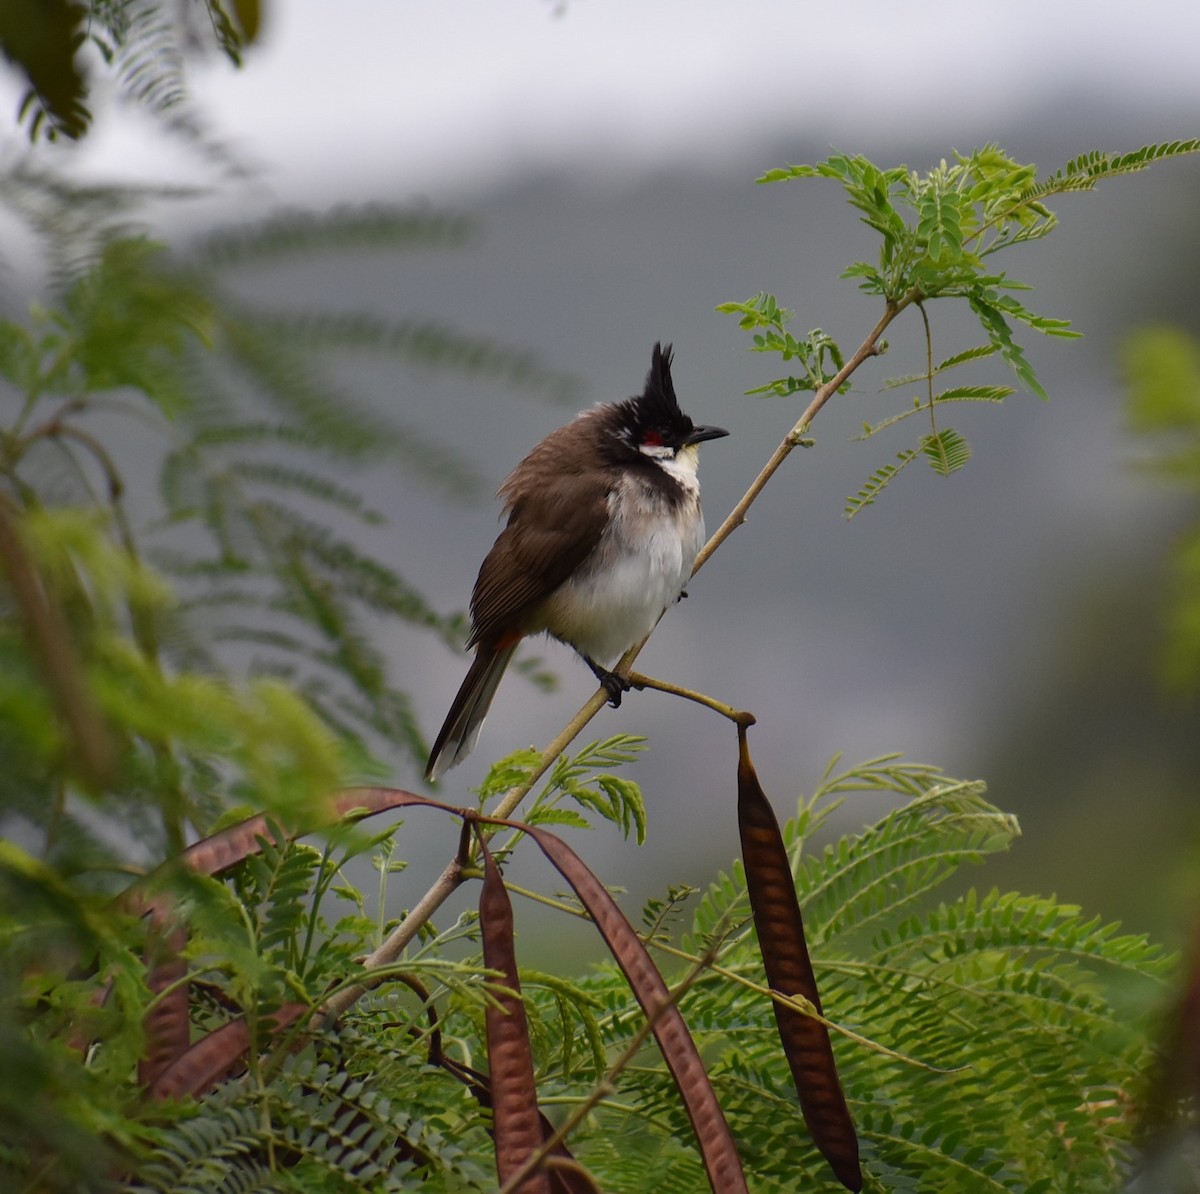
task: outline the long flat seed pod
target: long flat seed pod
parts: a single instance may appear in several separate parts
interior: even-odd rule
[[[144,1088],[151,1086],[166,1067],[186,1052],[190,1044],[190,990],[187,982],[188,966],[182,955],[187,943],[187,933],[183,927],[153,924],[148,931],[146,959],[147,963],[147,986],[159,998],[143,1019],[143,1055],[138,1067],[138,1084]]]
[[[788,857],[775,814],[761,787],[748,750],[745,728],[739,726],[738,811],[743,861],[754,920],[769,987],[785,995],[803,995],[820,1013],[821,1005],[805,939],[802,919]],[[802,1113],[814,1141],[843,1185],[853,1192],[863,1189],[856,1132],[837,1074],[828,1029],[819,1020],[776,1002],[773,1006],[780,1038],[797,1090]]]
[[[554,1146],[547,1163],[552,1194],[596,1194],[598,1187],[578,1163],[568,1148],[561,1142]],[[429,1064],[441,1067],[464,1084],[483,1107],[491,1109],[493,1104],[489,1076],[441,1052],[439,1032],[436,1037],[431,1033]],[[539,1109],[538,1114],[543,1144],[555,1135],[555,1127]]]
[[[690,1118],[711,1187],[716,1194],[742,1194],[747,1188],[736,1146],[692,1036],[641,939],[604,886],[568,845],[555,835],[537,827],[521,825],[565,878],[588,911],[646,1015],[652,1020],[652,1029]]]
[[[516,964],[512,907],[501,876],[482,834],[478,835],[484,860],[484,875],[479,904],[484,966],[503,976],[493,984],[485,1014],[493,1119],[493,1133],[498,1177],[501,1185],[517,1174],[544,1141],[537,1103],[532,1050]],[[550,1194],[550,1180],[544,1169],[538,1169],[519,1184],[520,1194]]]
[[[151,1102],[204,1094],[238,1066],[250,1046],[249,1033],[245,1019],[239,1016],[207,1034],[164,1068],[145,1092]],[[274,1034],[281,1031],[309,1010],[307,1004],[293,1003],[283,1005],[269,1017],[269,1031]]]

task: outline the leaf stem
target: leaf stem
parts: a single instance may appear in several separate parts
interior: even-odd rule
[[[931,422],[931,432],[935,437],[938,431],[936,421],[933,384],[933,366],[931,330],[929,318],[923,302],[917,299],[916,305],[923,321],[926,347],[927,368],[926,373],[928,406]]]

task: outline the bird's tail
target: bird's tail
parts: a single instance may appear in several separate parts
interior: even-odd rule
[[[516,649],[517,641],[505,647],[496,647],[480,642],[475,657],[453,702],[431,751],[425,774],[427,779],[435,780],[464,759],[474,747],[500,681]]]

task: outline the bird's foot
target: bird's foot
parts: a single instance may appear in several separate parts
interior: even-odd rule
[[[585,656],[585,660],[608,696],[608,704],[615,709],[620,707],[623,695],[630,690],[632,686],[626,678],[601,666],[591,659]]]

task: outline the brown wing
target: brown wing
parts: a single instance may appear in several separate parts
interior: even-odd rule
[[[471,602],[473,629],[468,645],[488,640],[501,633],[523,628],[531,612],[582,564],[598,544],[608,518],[607,486],[597,486],[595,473],[590,476],[591,485],[581,485],[579,474],[545,476],[535,488],[522,486],[523,494],[512,502],[509,522],[482,564]],[[585,488],[594,495],[590,500],[580,496]]]

